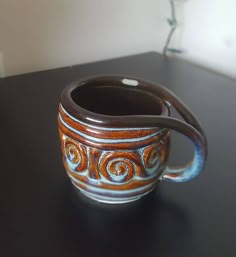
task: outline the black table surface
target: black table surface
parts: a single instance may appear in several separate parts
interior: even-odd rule
[[[224,257],[236,257],[236,99],[236,81],[173,58],[165,58],[153,52],[123,58],[5,78],[0,80],[0,130],[1,134],[0,159],[1,166],[0,193],[1,206],[0,213],[0,257],[28,257],[121,256],[139,256]],[[161,182],[155,191],[137,202],[123,205],[112,205],[100,204],[84,198],[76,192],[67,177],[62,164],[57,128],[57,112],[61,90],[71,81],[87,76],[99,74],[115,74],[135,77],[153,81],[162,84],[171,90],[185,102],[197,116],[208,138],[209,150],[207,165],[204,170],[196,179],[186,183]],[[191,158],[192,150],[191,146],[183,137],[173,133],[172,149],[170,162],[178,164]]]

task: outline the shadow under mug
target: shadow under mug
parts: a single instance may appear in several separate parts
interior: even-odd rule
[[[168,200],[163,196],[160,187],[138,201],[121,205],[111,205],[98,203],[93,201],[79,193],[78,190],[68,186],[63,203],[63,210],[59,226],[59,231],[62,230],[61,235],[67,235],[63,238],[64,246],[68,248],[72,256],[79,254],[83,256],[122,256],[153,256],[153,252],[157,256],[175,256],[176,252],[180,257],[182,252],[191,248],[193,229],[191,216],[187,209],[179,203]]]
[[[89,198],[106,203],[122,203],[136,200],[153,190],[161,179],[176,182],[182,182],[190,180],[197,176],[204,166],[207,154],[207,141],[205,135],[198,122],[190,110],[172,93],[167,89],[157,84],[133,78],[114,76],[105,76],[87,78],[74,82],[67,86],[62,93],[58,116],[59,132],[64,167],[74,186]],[[170,130],[175,130],[190,139],[194,147],[194,155],[192,161],[184,166],[176,167],[169,167],[167,163],[169,152]],[[170,107],[175,108],[183,120],[170,117]]]

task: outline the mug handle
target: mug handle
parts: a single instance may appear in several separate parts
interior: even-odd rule
[[[190,124],[184,122],[174,118],[170,118],[160,117],[158,122],[160,122],[165,125],[166,128],[172,129],[182,134],[188,138],[193,143],[194,149],[194,155],[192,161],[191,161],[185,165],[174,167],[167,166],[164,170],[162,175],[161,180],[176,182],[183,182],[188,181],[192,179],[198,175],[203,168],[206,160],[207,153],[206,140],[203,134]]]
[[[159,96],[164,100],[168,107],[174,107],[175,109],[180,115],[184,120],[184,121],[171,117],[166,117],[162,116],[149,118],[150,121],[146,120],[148,125],[155,124],[159,127],[175,130],[190,139],[193,144],[194,148],[194,155],[192,161],[191,161],[185,165],[174,167],[167,166],[164,170],[162,174],[161,180],[167,181],[178,182],[183,182],[188,181],[192,179],[197,176],[204,167],[206,161],[207,155],[207,140],[205,135],[200,125],[195,117],[188,107],[176,96],[170,91],[168,89],[156,84],[149,85],[148,90],[155,94]],[[145,89],[146,87],[144,83],[141,87]]]

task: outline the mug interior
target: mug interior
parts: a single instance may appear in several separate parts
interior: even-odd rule
[[[135,115],[160,115],[163,113],[164,105],[163,101],[157,96],[148,92],[132,87],[122,87],[121,85],[113,84],[108,84],[98,85],[94,83],[89,85],[86,84],[82,86],[75,88],[71,93],[71,97],[75,104],[91,112],[106,115],[118,116]]]

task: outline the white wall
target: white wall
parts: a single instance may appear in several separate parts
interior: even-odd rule
[[[184,6],[184,12],[182,32],[181,45],[185,52],[183,58],[190,60],[209,68],[226,74],[232,77],[236,78],[236,22],[235,18],[236,2],[235,0],[186,0]]]
[[[154,50],[161,53],[169,30],[167,19],[170,15],[169,0],[0,0],[0,77],[48,69],[87,62]],[[177,17],[179,24],[170,46],[184,50],[183,54],[176,56],[188,60],[236,78],[236,33],[234,9],[236,9],[236,2],[232,0],[175,0]]]
[[[7,76],[17,74],[48,69],[92,61],[153,50],[155,47],[155,39],[158,28],[155,27],[156,11],[158,8],[158,1],[154,0],[0,0],[0,74]]]
[[[236,0],[174,0],[176,8],[176,13],[178,22],[178,26],[171,41],[170,47],[181,49],[184,53],[175,55],[176,57],[181,58],[200,65],[207,68],[227,75],[236,79],[236,22],[235,20]],[[161,52],[168,32],[168,27],[166,18],[170,17],[170,9],[169,0],[159,0],[162,11],[159,13],[157,18],[159,23],[158,32],[161,38],[157,37],[156,40],[157,51]]]

